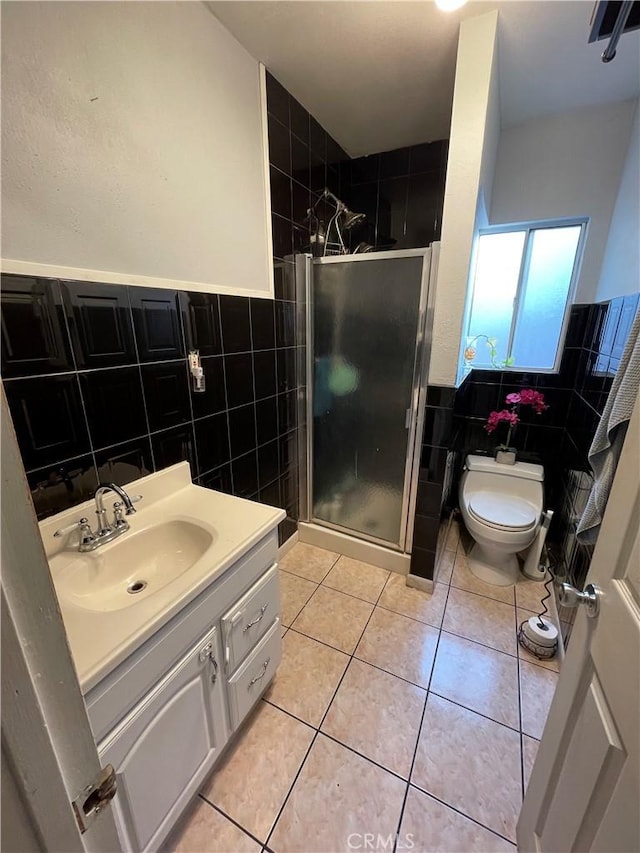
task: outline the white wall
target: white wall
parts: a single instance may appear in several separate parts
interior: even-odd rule
[[[596,293],[596,302],[639,292],[640,286],[640,103],[636,101],[635,117],[629,146],[612,219],[602,267],[602,271]]]
[[[77,277],[268,295],[271,287],[270,227],[259,65],[200,2],[19,2],[2,4],[2,187],[3,197],[2,248],[3,268],[9,271],[41,270],[42,274],[74,275],[62,268],[76,268]]]
[[[575,302],[593,302],[595,298],[610,224],[632,128],[635,101],[623,101],[560,115],[544,117],[501,130],[490,213],[491,225],[568,217],[591,217]]]
[[[478,216],[484,205],[479,203],[481,195],[489,205],[494,164],[499,133],[497,31],[498,13],[494,11],[464,20],[460,26],[450,140],[444,201],[441,243],[435,302],[432,351],[428,380],[430,384],[455,385],[469,271]]]

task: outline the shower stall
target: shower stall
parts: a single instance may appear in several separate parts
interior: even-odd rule
[[[300,540],[401,572],[408,572],[419,467],[431,336],[434,269],[433,248],[316,258],[306,255],[297,257],[296,280],[300,310],[299,322],[306,332],[306,346],[299,367],[305,380],[306,393],[300,401]]]

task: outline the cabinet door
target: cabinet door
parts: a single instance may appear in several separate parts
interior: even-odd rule
[[[218,672],[219,650],[218,632],[213,628],[98,747],[102,763],[111,763],[116,768],[118,789],[114,804],[117,823],[124,849],[130,851],[155,850],[166,836],[210,769],[228,737],[222,681],[222,674]]]

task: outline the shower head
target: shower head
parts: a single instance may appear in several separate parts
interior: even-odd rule
[[[362,213],[351,212],[345,205],[342,210],[342,226],[344,230],[349,230],[356,225],[361,223],[366,219],[366,215]]]

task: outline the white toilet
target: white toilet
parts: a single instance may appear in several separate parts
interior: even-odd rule
[[[516,583],[519,577],[519,565],[516,554],[532,545],[540,526],[543,506],[543,466],[518,462],[512,465],[501,464],[488,457],[468,455],[459,490],[460,509],[466,528],[475,541],[469,556],[469,568],[475,576],[490,584],[505,586]]]

